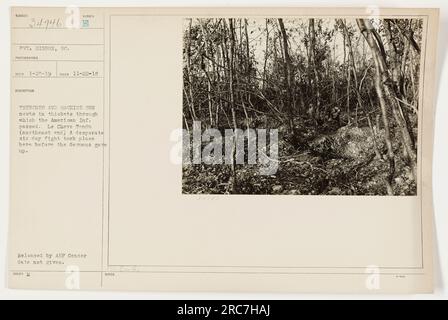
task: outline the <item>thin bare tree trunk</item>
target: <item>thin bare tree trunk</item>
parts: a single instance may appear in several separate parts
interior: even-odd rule
[[[203,56],[202,59],[201,67],[207,80],[207,89],[208,107],[210,124],[210,128],[214,127],[213,105],[212,98],[211,93],[212,95],[212,81],[209,72],[209,62],[205,60]],[[209,36],[207,32],[202,23],[200,23],[200,25],[203,37],[204,45],[205,55],[207,55],[209,51]]]
[[[294,106],[295,104],[294,99],[294,95],[292,91],[293,76],[292,71],[291,61],[289,53],[288,36],[284,24],[283,19],[278,19],[279,24],[283,40],[284,71],[285,83],[287,93],[287,104],[288,102],[287,110],[289,117],[289,124],[290,130],[294,141],[296,138],[294,123]]]
[[[385,140],[388,153],[387,152],[389,163],[389,173],[387,178],[385,182],[388,194],[393,196],[392,182],[395,172],[395,158],[391,140],[390,126],[388,117],[387,106],[385,95],[383,88],[381,72],[381,65],[379,59],[379,49],[374,38],[366,25],[366,20],[362,19],[357,19],[358,25],[370,48],[372,52],[375,65],[376,74],[374,82],[376,92],[379,100],[383,122],[385,133]]]
[[[360,91],[357,72],[352,45],[351,38],[346,25],[344,23],[344,27],[347,35],[347,42],[349,50],[349,59],[351,63],[351,67],[353,75],[355,91],[357,99],[358,106],[363,109],[367,119],[368,125],[371,131],[374,147],[375,154],[378,159],[382,158],[381,157],[379,150],[375,133],[369,113],[364,103],[363,103]],[[356,115],[355,123],[358,128],[358,120]]]
[[[346,25],[346,21],[342,20],[343,27],[344,29],[343,33],[344,47],[344,65],[347,64],[346,69],[347,67],[347,87],[346,100],[347,120],[347,124],[351,126],[351,119],[350,100],[350,95],[351,89],[350,91],[351,83],[351,76],[350,65],[349,67],[350,62],[347,58],[347,37],[348,37]]]
[[[402,139],[402,142],[408,156],[408,162],[412,170],[414,178],[415,180],[417,177],[417,156],[410,130],[405,117],[401,109],[401,106],[397,99],[397,93],[393,85],[393,80],[390,78],[386,62],[385,55],[382,54],[379,48],[381,47],[372,35],[375,30],[369,21],[364,19],[357,19],[361,31],[372,50],[381,87],[384,94],[385,102],[392,107],[392,113],[400,131]]]
[[[319,85],[320,85],[319,71],[318,68],[315,53],[316,34],[315,29],[315,19],[309,19],[310,46],[310,60],[311,60],[314,77],[314,92],[316,96],[315,116],[320,120],[321,104],[321,94]]]
[[[265,53],[263,71],[262,88],[263,92],[266,88],[267,76],[267,66],[269,54],[268,55],[269,49],[269,19],[266,19],[266,42]]]
[[[235,105],[234,79],[234,69],[235,47],[235,37],[234,24],[233,19],[229,19],[230,44],[229,63],[229,85],[230,103],[232,118],[232,122],[235,133],[233,138],[232,155],[232,162],[231,166],[232,174],[231,178],[229,182],[229,189],[230,193],[235,193],[236,191],[237,178],[236,173],[236,146],[238,130],[236,118]]]
[[[197,118],[195,110],[195,103],[193,91],[193,81],[191,63],[191,53],[192,31],[192,19],[190,19],[188,36],[187,53],[187,71],[188,75],[187,75],[189,83],[189,91],[190,99],[189,99],[191,115],[193,119],[194,122]]]

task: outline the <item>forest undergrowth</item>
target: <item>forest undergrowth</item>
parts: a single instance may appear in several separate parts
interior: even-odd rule
[[[212,128],[222,133],[226,130],[278,130],[278,154],[269,161],[276,161],[277,170],[271,174],[263,174],[261,168],[265,164],[247,161],[244,165],[239,162],[238,136],[232,139],[232,153],[225,164],[209,164],[194,161],[183,163],[183,194],[271,194],[294,195],[366,195],[411,196],[417,194],[419,145],[418,132],[420,101],[420,73],[423,32],[423,21],[419,19],[282,19],[253,19],[235,18],[197,19],[185,19],[184,41],[183,92],[183,129],[189,133],[194,132],[199,122],[201,131]],[[263,150],[258,149],[258,159]]]
[[[382,142],[384,138],[384,129],[377,130],[381,158],[375,155],[372,136],[368,126],[361,127],[347,126],[327,128],[323,133],[316,130],[314,125],[295,119],[296,128],[302,128],[302,142],[299,146],[291,143],[291,137],[284,125],[279,128],[279,147],[278,172],[274,175],[268,176],[260,174],[259,168],[261,164],[251,165],[246,164],[237,166],[236,194],[316,195],[388,195],[384,183],[388,175],[389,167],[386,157],[386,146]],[[183,165],[183,194],[229,194],[228,183],[232,174],[230,165],[194,165]],[[411,168],[398,156],[395,163],[395,170],[400,173],[394,177],[393,189],[394,195],[407,195],[416,193],[416,185],[412,175]],[[399,153],[402,149],[400,136],[392,138],[393,149]]]

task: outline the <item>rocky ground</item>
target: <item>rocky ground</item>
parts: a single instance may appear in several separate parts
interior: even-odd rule
[[[378,158],[375,154],[374,142],[369,127],[342,127],[332,133],[320,134],[308,131],[301,133],[304,141],[299,147],[290,143],[285,130],[280,130],[279,155],[279,164],[278,171],[275,175],[267,176],[260,174],[258,165],[242,165],[237,167],[237,175],[236,194],[271,194],[294,195],[386,195],[385,179],[388,171],[388,163],[382,158]],[[183,193],[188,194],[227,194],[229,189],[228,185],[231,173],[230,167],[225,165],[184,165],[183,170]],[[396,160],[396,171],[393,183],[394,195],[416,195],[416,187],[410,168],[397,155]],[[385,155],[384,134],[381,130],[377,135],[377,144],[381,155]],[[392,141],[397,153],[401,149],[400,142],[398,138]]]

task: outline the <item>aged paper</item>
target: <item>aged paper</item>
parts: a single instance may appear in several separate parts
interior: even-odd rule
[[[24,289],[196,291],[431,293],[432,289],[432,203],[431,176],[435,61],[439,12],[434,9],[288,8],[46,8],[16,7],[11,10],[12,53],[11,70],[11,218],[9,240],[9,287]],[[225,130],[255,128],[256,148],[237,149],[238,134],[226,137]],[[216,153],[208,159],[202,149],[207,132],[225,145],[225,161],[219,163]]]

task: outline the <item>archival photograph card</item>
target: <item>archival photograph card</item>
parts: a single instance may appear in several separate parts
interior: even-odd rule
[[[433,289],[432,223],[432,156],[436,54],[438,25],[438,9],[306,8],[294,7],[256,8],[137,8],[15,7],[11,9],[11,199],[9,242],[9,287],[15,289],[178,291],[225,292],[402,293],[430,293]]]

